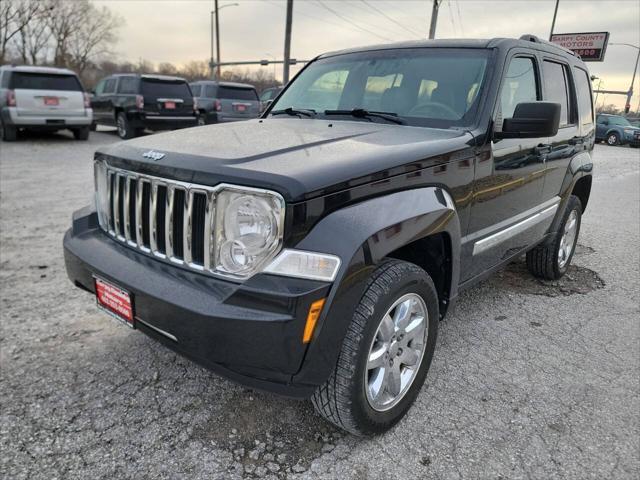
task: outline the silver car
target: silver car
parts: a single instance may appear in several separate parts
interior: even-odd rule
[[[0,71],[0,116],[1,136],[3,141],[14,141],[19,130],[24,129],[46,131],[71,130],[76,139],[87,141],[93,117],[89,96],[85,91],[77,75],[72,70],[57,68],[26,66],[1,66]]]
[[[199,115],[198,120],[199,125],[244,120],[259,117],[261,110],[261,104],[255,87],[248,84],[228,82],[204,81],[200,81],[189,84],[196,100]]]

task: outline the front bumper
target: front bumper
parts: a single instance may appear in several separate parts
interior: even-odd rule
[[[330,283],[259,274],[242,284],[236,284],[159,262],[148,256],[115,242],[98,228],[96,212],[87,208],[74,213],[73,226],[64,236],[64,253],[68,276],[76,286],[94,292],[94,274],[131,292],[137,328],[174,350],[213,370],[242,384],[292,397],[303,398],[310,396],[318,385],[293,383],[293,377],[301,368],[308,347],[301,341],[307,314],[311,303],[328,295]]]
[[[631,134],[625,134],[625,143],[627,143],[633,146],[640,146],[640,137],[639,135]]]
[[[78,115],[72,116],[66,115],[62,115],[58,112],[52,111],[51,113],[39,115],[19,115],[16,107],[3,107],[1,112],[2,120],[5,124],[12,125],[18,127],[41,127],[45,129],[49,128],[54,129],[62,129],[88,126],[92,123],[93,115],[92,109],[85,109],[85,115]]]

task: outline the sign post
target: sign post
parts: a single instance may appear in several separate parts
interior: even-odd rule
[[[583,61],[603,61],[604,59],[609,37],[609,32],[588,32],[586,33],[575,33],[555,34],[551,35],[551,42],[555,43],[574,52],[579,55]]]

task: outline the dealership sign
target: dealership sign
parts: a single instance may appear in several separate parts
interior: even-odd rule
[[[551,38],[551,42],[555,43],[574,52],[579,55],[583,61],[603,61],[609,37],[609,32],[591,32],[587,33],[552,34]]]

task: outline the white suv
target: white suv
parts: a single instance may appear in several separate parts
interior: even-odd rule
[[[2,141],[15,141],[18,130],[25,129],[46,131],[71,130],[77,140],[87,140],[93,118],[89,95],[85,91],[77,75],[72,70],[57,68],[26,66],[1,66],[0,71],[0,124]]]

